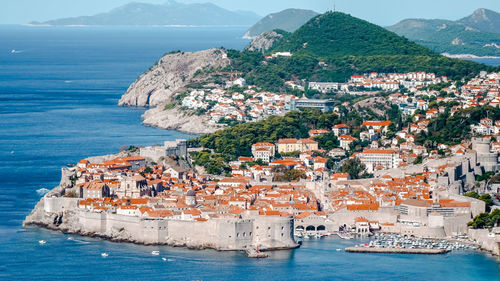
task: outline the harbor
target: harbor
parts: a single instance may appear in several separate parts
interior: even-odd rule
[[[393,253],[416,254],[444,254],[452,251],[467,250],[477,250],[478,248],[469,241],[463,240],[430,239],[417,238],[411,236],[392,234],[385,234],[377,233],[372,236],[369,242],[346,248],[346,252],[369,253]]]
[[[435,249],[419,248],[421,249],[415,248],[382,248],[362,247],[349,247],[345,249],[346,252],[355,253],[384,253],[407,254],[444,254],[450,252],[450,250],[442,249]]]

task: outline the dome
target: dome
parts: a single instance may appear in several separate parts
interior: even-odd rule
[[[196,196],[195,192],[193,190],[189,190],[186,195],[187,196]]]

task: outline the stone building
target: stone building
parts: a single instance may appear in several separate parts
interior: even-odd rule
[[[141,148],[140,151],[140,156],[151,159],[153,161],[158,162],[162,158],[170,156],[185,157],[188,155],[187,148],[187,140],[177,140],[175,141],[166,141],[163,146],[160,145]]]

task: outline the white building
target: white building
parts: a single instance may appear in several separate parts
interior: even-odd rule
[[[362,152],[357,154],[356,157],[366,166],[367,172],[371,173],[378,169],[390,169],[397,168],[401,162],[400,155],[396,151],[389,149],[366,149]]]

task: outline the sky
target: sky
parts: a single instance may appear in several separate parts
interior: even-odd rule
[[[456,20],[469,15],[477,8],[486,8],[500,12],[500,0],[421,0],[417,1],[401,0],[336,0],[336,6],[338,10],[383,26],[392,25],[403,19],[410,18],[434,18]],[[88,15],[109,11],[111,9],[130,2],[164,3],[166,0],[1,0],[0,24],[22,24],[34,21],[43,21],[65,17]],[[211,2],[229,10],[246,10],[253,11],[262,16],[288,8],[298,8],[309,9],[321,12],[333,9],[333,0],[178,0],[178,2],[190,3]]]

